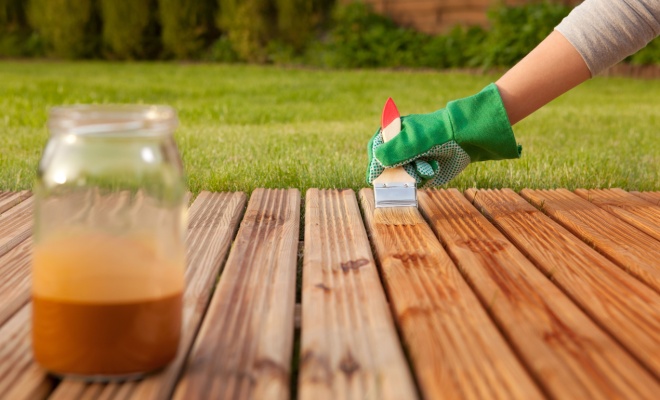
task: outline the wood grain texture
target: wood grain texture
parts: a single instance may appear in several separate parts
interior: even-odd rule
[[[594,320],[621,343],[656,376],[660,378],[660,295],[628,274],[538,210],[511,190],[471,190],[466,191],[466,197],[502,231],[510,241]]]
[[[0,256],[4,255],[15,246],[30,236],[33,222],[33,200],[30,196],[0,215]]]
[[[646,201],[658,206],[660,206],[660,191],[654,191],[656,192],[649,191],[645,192],[631,191],[630,193],[643,199]]]
[[[658,381],[615,341],[605,333],[547,278],[512,244],[472,206],[457,189],[420,191],[421,210],[478,296],[535,377],[549,395],[555,398],[582,398],[597,399],[626,398],[654,398],[660,388]]]
[[[22,370],[12,386],[5,395],[7,399],[16,400],[33,400],[46,398],[51,392],[54,385],[56,384],[54,379],[44,375],[43,371],[38,365],[31,363]],[[0,398],[3,398],[1,394]]]
[[[565,189],[549,190],[533,190],[525,189],[520,192],[522,196],[570,231],[628,272],[660,293],[660,243],[656,240],[588,201]]]
[[[412,362],[422,396],[428,399],[475,399],[480,398],[497,399],[535,399],[543,396],[510,348],[420,214],[416,212],[416,224],[402,225],[375,224],[373,189],[362,189],[360,193],[361,204],[393,312]]]
[[[30,297],[30,276],[32,241],[29,237],[0,257],[0,326],[17,311],[29,301]]]
[[[306,194],[304,262],[303,266],[301,356],[298,399],[352,399],[413,399],[417,397],[415,386],[394,325],[371,251],[354,192],[350,190],[343,191],[310,189]]]
[[[54,383],[53,379],[47,376],[32,360],[30,325],[31,309],[30,304],[26,304],[0,327],[0,399],[15,400],[29,400],[45,398],[52,389]]]
[[[175,399],[212,398],[239,398],[289,399],[291,357],[294,331],[293,320],[295,301],[295,285],[300,212],[300,193],[296,190],[272,190],[258,189],[253,192],[234,244],[204,320],[182,378],[175,392]]]
[[[660,239],[660,205],[655,205],[640,198],[621,189],[576,189],[574,193],[633,226],[659,241]]]
[[[104,398],[113,399],[166,399],[170,397],[199,328],[203,315],[206,310],[214,284],[228,252],[232,240],[235,234],[246,203],[245,193],[216,193],[202,192],[195,200],[189,211],[188,233],[186,238],[187,252],[186,287],[183,300],[183,320],[182,335],[179,351],[175,360],[164,370],[157,374],[151,375],[141,381],[118,384],[86,384],[81,387],[79,382],[66,380],[59,384],[51,399],[72,400],[93,397],[98,393]]]
[[[20,192],[0,192],[0,215],[3,213],[31,196],[31,193],[28,191],[22,191]]]

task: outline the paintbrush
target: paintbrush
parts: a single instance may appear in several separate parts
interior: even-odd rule
[[[389,225],[414,225],[418,219],[417,214],[417,192],[415,179],[404,170],[403,166],[393,168],[386,168],[382,174],[373,180],[375,201],[374,222]],[[381,120],[381,129],[383,141],[387,142],[396,136],[401,131],[401,119],[400,114],[393,100],[389,97],[383,109]]]

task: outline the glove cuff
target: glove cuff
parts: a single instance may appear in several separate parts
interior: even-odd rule
[[[446,107],[454,132],[455,141],[461,146],[470,157],[470,162],[519,158],[523,147],[517,144],[497,86],[492,82],[480,92],[472,96],[449,102]]]

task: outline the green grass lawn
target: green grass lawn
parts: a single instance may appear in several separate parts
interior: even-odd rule
[[[179,112],[180,124],[176,137],[184,162],[191,190],[233,191],[240,190],[250,192],[257,187],[306,189],[312,187],[358,189],[365,186],[366,144],[378,125],[383,104],[389,95],[395,99],[402,114],[429,112],[445,106],[447,101],[475,93],[498,76],[455,73],[364,70],[338,71],[291,69],[272,67],[160,63],[110,63],[0,62],[0,190],[29,189],[33,183],[37,163],[48,133],[45,127],[48,108],[57,105],[83,103],[152,103],[173,105]],[[629,190],[660,190],[660,80],[639,80],[623,78],[596,78],[558,99],[514,127],[517,139],[525,147],[520,160],[472,164],[447,186],[461,188],[596,188],[619,187]]]

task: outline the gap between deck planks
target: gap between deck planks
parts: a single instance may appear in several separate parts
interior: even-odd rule
[[[579,189],[574,191],[576,194],[642,231],[657,240],[660,240],[660,208],[647,201],[642,198],[619,189],[599,190],[594,189],[590,190]]]
[[[19,192],[0,192],[0,216],[6,211],[28,198],[32,195],[30,191],[23,191]]]
[[[525,189],[520,192],[523,197],[577,236],[592,246],[612,261],[656,291],[660,293],[660,248],[658,241],[633,226],[573,193],[565,189],[549,190],[533,190]]]
[[[60,384],[51,398],[64,400],[93,397],[90,393],[102,393],[107,399],[164,399],[170,397],[177,383],[205,313],[215,283],[239,223],[246,200],[245,193],[216,193],[202,192],[195,200],[189,211],[189,223],[187,241],[188,249],[187,253],[188,263],[186,271],[186,286],[183,303],[183,327],[180,348],[175,361],[162,372],[135,383],[131,383],[127,388],[124,384],[81,384],[75,381],[65,381]]]
[[[18,311],[14,310],[9,313],[10,321],[0,328],[0,344],[4,350],[4,352],[0,351],[0,359],[4,360],[9,359],[16,361],[17,365],[12,365],[12,370],[6,370],[9,364],[5,364],[5,372],[3,373],[3,365],[0,363],[0,393],[4,392],[2,388],[7,388],[8,383],[12,385],[11,390],[12,398],[40,398],[46,396],[51,389],[52,381],[44,376],[42,372],[32,363],[29,351],[29,342],[27,338],[29,334],[29,325],[27,331],[24,330],[28,324],[29,316],[29,306],[25,306]],[[173,365],[163,373],[151,376],[150,378],[140,382],[128,383],[117,385],[82,384],[75,382],[66,381],[59,385],[52,398],[76,398],[80,399],[84,398],[101,396],[101,398],[132,398],[146,398],[164,398],[168,397],[171,392],[175,389],[176,380],[185,360],[185,353],[182,357],[181,353]],[[645,358],[642,353],[644,346],[644,335],[639,336],[637,337],[642,339],[637,349],[635,346],[630,345],[631,338],[626,339],[625,336],[626,332],[620,329],[612,329],[616,327],[609,326],[609,329],[601,323],[601,327],[609,331],[612,336],[617,337],[623,344],[627,346],[629,351],[637,357],[650,371],[655,371],[657,374],[657,364],[653,364],[652,355]],[[399,283],[397,282],[391,283],[385,282],[387,289],[389,295],[390,293],[390,299],[397,324],[402,333],[404,342],[410,342],[417,338],[413,330],[413,336],[406,336],[404,328],[404,323],[400,315],[397,315],[396,305],[394,303],[394,299],[392,296],[393,289],[387,286],[391,284],[394,285]],[[598,322],[600,318],[605,318],[604,313],[599,317],[598,311],[599,313],[598,307],[594,306],[590,308],[581,303],[578,297],[580,297],[570,293],[570,290],[566,289],[567,286],[556,280],[557,284],[572,297],[572,299],[582,307],[592,318]],[[353,362],[345,362],[339,366],[341,371],[355,371],[351,375],[356,375],[359,373],[363,373],[364,371],[357,372],[356,368],[361,358],[353,358]],[[9,256],[10,253],[15,252],[19,254],[29,251],[29,238],[28,240],[18,241],[21,244],[12,248],[8,245],[9,249],[5,256]],[[186,312],[190,313],[191,311],[190,305],[194,303],[195,307],[195,312],[199,312],[199,315],[197,319],[197,326],[200,323],[203,311],[203,306],[200,310],[200,302],[206,304],[200,300],[204,298],[204,293],[196,298],[197,302],[192,301],[193,296],[189,299],[191,301]],[[658,322],[651,314],[651,318],[646,314],[646,320],[643,318],[631,318],[631,322],[637,324],[636,326],[642,326],[643,330],[643,323],[650,323],[651,325]],[[650,291],[651,306],[657,303],[657,294],[645,288],[639,291],[635,292],[635,296],[644,295],[644,289],[646,290],[646,296]],[[213,274],[217,274],[218,270],[212,273],[212,271],[207,271],[208,277],[204,279],[200,279],[197,272],[197,277],[192,280],[199,283],[211,280],[213,280]],[[440,365],[441,368],[445,368],[443,372],[448,372],[452,374],[459,374],[459,380],[467,372],[460,369],[451,370],[447,370],[448,367]],[[349,381],[347,385],[339,383],[337,387],[344,388],[352,388],[356,391],[352,392],[356,394],[360,391],[356,389],[355,381]],[[420,371],[417,370],[421,393],[426,393],[429,389],[428,385],[424,385],[422,376],[420,378]],[[219,229],[216,225],[216,227],[207,226],[205,222],[207,218],[199,218],[198,220],[203,227],[198,226],[196,229],[204,229],[208,227],[210,230]],[[408,251],[405,258],[409,258],[408,261],[412,260],[413,264],[419,261],[419,259],[415,259],[416,256],[424,252],[417,254],[417,253]],[[8,295],[19,303],[14,303],[14,308],[18,306],[20,309],[20,304],[24,304],[26,300],[22,300],[17,294]],[[223,218],[235,218],[233,230],[235,230],[239,217],[231,213],[227,213]],[[472,387],[462,388],[460,390],[472,390],[472,393],[478,393],[474,390],[484,390],[484,388],[479,389],[475,389],[480,384],[476,383]],[[185,345],[185,347],[189,347],[192,345],[192,341],[196,332],[190,331],[190,340]],[[301,370],[300,380],[301,396],[302,398],[303,388],[304,388],[303,371]],[[423,307],[417,308],[411,307],[408,314],[413,314],[418,311],[426,309]],[[281,381],[280,377],[275,377],[275,386],[279,391],[281,385]],[[3,340],[8,336],[12,338],[13,342],[9,345],[4,345]],[[530,390],[527,397],[532,397],[529,393],[533,393],[537,390],[534,385],[534,383],[530,383]],[[438,310],[432,307],[427,307],[428,314],[438,313]],[[465,319],[465,315],[475,313],[470,310],[463,315],[454,316],[453,318],[461,318]],[[211,262],[211,264],[216,263],[219,270],[223,257],[225,256],[220,256],[220,260]],[[7,197],[4,193],[0,193],[0,206]],[[209,288],[206,284],[202,283],[199,289],[203,292]],[[413,365],[416,370],[418,368],[419,360],[415,360],[413,355]],[[381,272],[384,276],[385,271],[383,261],[380,259]],[[23,260],[23,265],[26,265],[26,256],[19,256],[17,260]],[[632,281],[638,285],[632,284],[631,286],[634,290],[638,289],[639,283],[635,281]],[[634,300],[630,305],[624,305],[623,309],[625,313],[626,307],[634,307]],[[637,382],[642,382],[644,385],[644,371],[642,377],[637,379]],[[10,310],[11,308],[0,307],[0,317],[3,310]],[[493,371],[486,369],[483,373],[492,375]],[[199,260],[198,264],[202,265],[202,264],[206,265],[208,261],[203,261]],[[536,379],[537,383],[541,382],[542,386],[546,391],[545,383]],[[22,280],[18,287],[25,287],[25,282]],[[348,389],[346,398],[350,398],[351,389]],[[189,264],[187,274],[194,270]],[[260,376],[268,378],[272,374],[267,373]],[[384,240],[388,245],[391,244],[389,239],[384,236],[386,240]],[[284,307],[287,314],[292,307]],[[18,267],[17,270],[24,270],[28,267]],[[331,200],[330,203],[337,205],[336,200]],[[297,229],[294,237],[297,245]],[[239,369],[238,374],[245,373],[244,370]],[[543,271],[543,266],[537,263],[539,268]],[[648,393],[639,392],[642,397]],[[213,260],[214,256],[208,256],[209,260]],[[303,315],[303,328],[305,325],[305,318]],[[375,237],[372,231],[372,240],[376,240]],[[1,274],[7,270],[3,268],[0,272]],[[623,287],[630,289],[627,285],[620,285]],[[446,363],[446,359],[440,361],[440,363]],[[642,199],[644,197],[637,194],[634,194]],[[193,215],[194,206],[191,210],[191,216]],[[205,293],[207,300],[210,293]],[[25,293],[25,290],[19,290],[20,293]],[[403,320],[410,318],[404,315]],[[354,194],[350,191],[350,195],[354,198]],[[371,215],[367,211],[367,219]],[[205,244],[197,244],[201,248]],[[632,316],[628,315],[623,317],[624,319]],[[646,345],[648,346],[648,336],[646,339]],[[581,278],[583,284],[586,278]],[[647,348],[647,350],[653,351],[653,348]],[[270,217],[266,217],[265,220],[269,221]],[[412,356],[412,348],[407,349],[410,351]],[[485,388],[489,390],[496,390],[498,389]],[[189,240],[193,234],[189,233]],[[651,341],[653,341],[655,337],[651,336]],[[520,357],[520,355],[516,351],[516,356]],[[185,393],[185,389],[178,389]],[[220,249],[218,254],[222,253],[222,249]],[[630,394],[632,392],[623,392],[626,394]],[[606,305],[608,300],[603,300]],[[15,206],[19,203],[15,203],[11,206]],[[426,318],[426,321],[430,321],[430,318]],[[367,382],[365,388],[370,385]],[[219,243],[218,241],[214,242],[211,240],[212,243]],[[190,276],[186,276],[189,278],[188,281],[190,283]],[[348,359],[342,358],[343,362]],[[328,194],[333,193],[333,191],[329,191]],[[448,266],[452,265],[450,260]],[[655,344],[657,347],[657,340],[655,340]],[[482,354],[477,356],[483,358]],[[206,238],[213,236],[213,233]],[[2,240],[2,235],[0,235],[0,240]],[[224,239],[219,241],[224,243]],[[4,256],[0,260],[5,260]],[[356,264],[348,263],[351,265],[358,265]],[[429,275],[429,270],[425,272]],[[477,308],[479,308],[480,304],[477,304]],[[364,367],[361,363],[359,367]],[[462,396],[467,396],[464,392]],[[558,273],[556,270],[553,275]],[[499,359],[496,363],[500,364]],[[236,208],[242,208],[242,205]],[[16,250],[22,247],[22,250]],[[523,376],[525,375],[523,367]],[[492,379],[492,376],[488,378],[486,379]],[[449,397],[444,395],[443,391],[443,397]],[[310,202],[311,198],[306,201]],[[406,261],[401,264],[405,265]],[[460,193],[458,197],[462,197]],[[422,223],[422,225],[426,225],[426,223]],[[191,233],[192,231],[192,223],[191,225]],[[411,242],[407,242],[409,246]],[[508,336],[506,340],[510,340]],[[549,372],[553,372],[550,368]],[[650,388],[654,388],[652,384]],[[204,197],[203,195],[198,200]],[[211,245],[212,249],[215,246]],[[627,280],[623,279],[624,283]],[[243,198],[243,205],[244,203],[244,196]],[[229,241],[232,240],[230,236]],[[434,338],[431,340],[438,340]],[[269,364],[268,367],[273,366]],[[5,215],[0,216],[0,217],[4,217]],[[579,284],[575,287],[578,288]],[[341,365],[343,365],[343,370],[342,369]],[[531,257],[529,254],[525,254]],[[188,288],[186,292],[188,294]],[[616,301],[614,299],[610,301]],[[449,379],[455,379],[455,377]],[[226,245],[228,246],[228,241]],[[501,393],[506,393],[505,391]],[[5,209],[9,210],[10,208]],[[506,349],[506,341],[505,344]]]
[[[33,219],[32,214],[32,197],[21,192],[11,196],[7,196],[0,201],[0,206],[4,207],[4,211],[0,211],[0,256],[5,254],[18,244],[30,236]]]
[[[456,189],[444,190],[427,190],[419,193],[420,209],[438,237],[447,248],[448,252],[515,350],[524,361],[530,372],[549,395],[558,398],[652,398],[660,389],[657,379],[635,361],[625,349],[604,332],[549,280],[496,228]]]
[[[0,290],[0,327],[16,312],[28,302],[30,298],[30,259],[32,243],[32,238],[27,238],[6,253],[0,257]]]
[[[301,353],[298,395],[300,399],[383,399],[415,399],[417,393],[389,310],[353,190],[342,191],[310,189],[306,194],[302,305]]]
[[[660,191],[652,192],[647,192],[631,191],[630,193],[645,200],[646,201],[656,206],[660,206]]]
[[[510,189],[498,190],[468,190],[465,195],[520,250],[553,282],[561,289],[605,330],[626,346],[655,376],[660,376],[660,303],[660,297],[645,285],[628,274],[531,205]]]
[[[289,398],[291,356],[293,347],[295,290],[300,211],[300,193],[296,190],[270,190],[258,189],[253,192],[233,246],[192,351],[186,365],[187,371],[178,384],[174,395],[174,399],[216,398],[248,399],[252,398],[285,399]]]
[[[542,398],[542,395],[485,311],[427,224],[416,210],[411,210],[417,222],[413,225],[385,225],[373,220],[374,198],[372,189],[362,189],[359,194],[368,228],[380,266],[382,278],[390,300],[394,315],[411,358],[422,396],[429,399],[490,398],[508,399],[512,398],[527,399]]]
[[[106,399],[162,399],[170,396],[195,335],[204,312],[212,289],[240,219],[245,202],[245,195],[241,193],[212,193],[203,192],[198,196],[190,210],[190,220],[187,239],[188,243],[188,266],[186,272],[186,288],[184,299],[182,340],[177,358],[166,370],[138,382],[119,384],[84,384],[74,381],[65,380],[58,385],[51,398],[56,399],[82,399],[100,392]],[[28,399],[43,398],[48,394],[53,383],[32,361],[29,334],[30,305],[26,305],[0,328],[0,360],[4,360],[0,367],[0,394],[4,394],[7,399]],[[7,359],[15,363],[11,365],[12,370],[3,373],[2,368],[9,366]],[[30,372],[21,375],[21,371]]]

